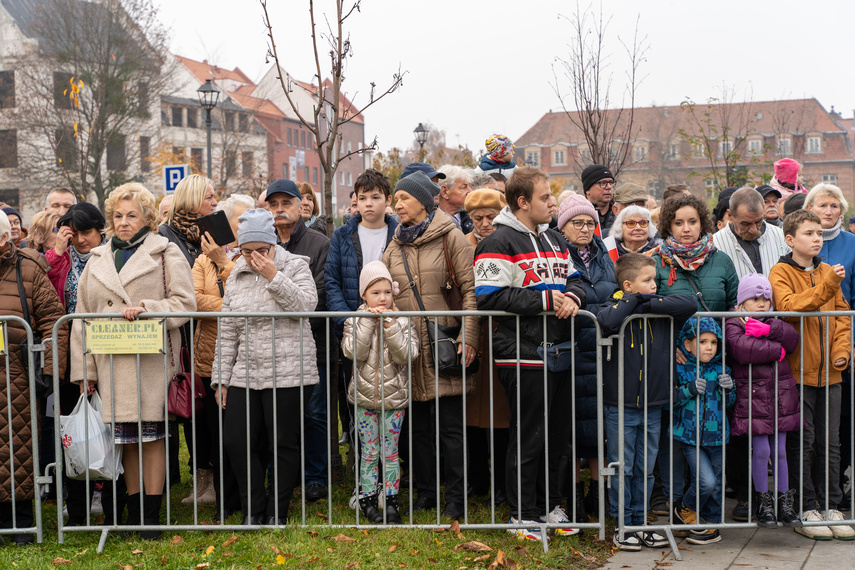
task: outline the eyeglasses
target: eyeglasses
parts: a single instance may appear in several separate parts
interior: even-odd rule
[[[597,182],[597,183],[599,187],[604,189],[610,186],[612,187],[616,184],[614,180],[601,180]]]
[[[627,220],[623,222],[627,228],[632,229],[637,225],[642,228],[647,228],[649,224],[649,220],[642,220],[638,221],[632,220]]]
[[[574,220],[570,220],[569,222],[575,229],[580,230],[586,228],[589,230],[594,230],[596,227],[596,223],[592,221]]]
[[[240,253],[245,257],[251,257],[253,252],[257,252],[262,255],[267,255],[273,246],[269,246],[267,247],[262,247],[254,250],[250,249],[240,249]]]

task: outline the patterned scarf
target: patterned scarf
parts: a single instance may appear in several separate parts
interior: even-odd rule
[[[174,213],[170,224],[174,229],[180,233],[185,240],[197,246],[200,246],[201,237],[199,228],[196,222],[199,216],[198,214],[184,210],[179,210]]]
[[[79,280],[87,262],[92,255],[91,249],[88,254],[82,254],[77,251],[72,243],[69,247],[70,266],[64,289],[64,293],[67,313],[71,314],[75,312],[77,301],[77,295]]]
[[[578,249],[579,254],[586,267],[589,268],[592,257],[592,252],[590,246],[586,246],[586,247],[582,249]]]
[[[670,236],[660,245],[659,250],[663,266],[667,263],[671,266],[667,285],[672,286],[676,280],[675,264],[679,266],[685,271],[694,272],[704,264],[708,257],[716,248],[713,242],[712,235],[708,233],[701,237],[699,241],[686,245],[679,243]]]
[[[397,230],[396,237],[400,243],[409,244],[413,243],[416,239],[422,235],[428,227],[433,219],[435,211],[434,209],[426,219],[419,223],[408,226],[400,225]]]

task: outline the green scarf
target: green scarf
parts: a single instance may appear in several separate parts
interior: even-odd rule
[[[117,273],[119,273],[128,260],[133,254],[145,239],[150,230],[147,226],[144,227],[128,241],[121,240],[116,236],[111,237],[111,248],[113,252],[114,261]]]

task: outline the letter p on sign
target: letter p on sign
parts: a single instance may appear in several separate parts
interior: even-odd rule
[[[167,166],[163,166],[163,174],[165,194],[170,194],[174,192],[176,187],[182,179],[189,175],[190,171],[188,165],[169,165]]]

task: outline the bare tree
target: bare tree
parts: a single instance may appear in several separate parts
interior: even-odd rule
[[[159,21],[157,11],[151,0],[104,0],[100,2],[81,2],[77,0],[47,0],[31,28],[39,38],[38,49],[19,55],[15,65],[28,96],[22,99],[19,117],[28,136],[22,152],[26,158],[22,176],[38,184],[62,182],[83,199],[93,192],[101,208],[106,196],[112,188],[128,179],[139,156],[139,144],[129,136],[155,130],[151,114],[153,109],[159,109],[160,96],[168,91],[169,75],[163,56],[167,51],[167,33]]]
[[[293,81],[284,71],[275,40],[273,27],[268,10],[268,0],[259,0],[263,11],[263,19],[269,38],[268,56],[274,60],[281,88],[290,106],[298,118],[314,137],[324,178],[324,210],[330,214],[327,218],[327,233],[331,235],[333,230],[332,185],[339,164],[348,157],[377,149],[377,138],[364,147],[346,152],[342,151],[342,127],[386,96],[394,92],[401,86],[405,72],[398,68],[386,90],[378,92],[375,82],[371,83],[367,102],[359,106],[355,103],[349,105],[345,104],[345,93],[342,88],[345,80],[344,72],[347,62],[353,55],[349,35],[345,31],[345,25],[350,17],[360,10],[361,0],[356,0],[345,7],[344,0],[335,0],[335,18],[332,23],[326,18],[326,32],[319,31],[316,22],[315,2],[309,0],[309,10],[315,69],[314,101],[311,116],[300,110],[293,95],[294,87]],[[328,45],[329,69],[325,74],[321,62],[324,41]]]
[[[636,91],[642,79],[638,73],[649,45],[646,36],[640,37],[637,19],[632,40],[629,44],[618,38],[628,58],[628,68],[624,92],[619,105],[613,108],[612,89],[612,76],[608,69],[611,55],[607,46],[609,19],[604,19],[601,3],[597,14],[590,6],[583,11],[577,2],[575,13],[570,16],[560,16],[570,22],[572,43],[568,44],[569,54],[568,59],[556,58],[553,66],[554,82],[552,86],[572,124],[580,131],[590,153],[579,153],[575,160],[580,169],[585,166],[580,159],[583,154],[595,163],[607,165],[616,178],[629,159],[633,141],[637,135],[637,128],[634,121]],[[556,66],[560,70],[567,83],[568,94],[563,94]]]
[[[790,152],[793,158],[800,161],[807,150],[806,146],[805,135],[810,131],[816,128],[817,118],[814,105],[811,100],[792,100],[780,99],[772,102],[769,112],[775,134],[779,142],[786,134],[792,137]],[[774,148],[775,153],[779,152],[779,148]]]

